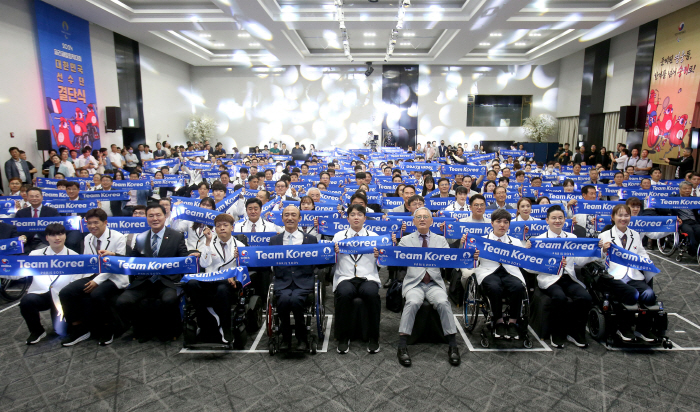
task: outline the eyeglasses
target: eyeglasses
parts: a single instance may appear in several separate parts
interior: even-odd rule
[[[422,216],[414,216],[414,219],[417,220],[428,220],[432,217],[430,216],[420,215]]]

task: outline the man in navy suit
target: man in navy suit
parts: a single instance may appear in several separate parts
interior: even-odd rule
[[[277,307],[281,323],[281,329],[283,338],[280,347],[280,351],[288,351],[291,345],[290,311],[294,314],[296,335],[298,341],[297,350],[306,350],[308,346],[307,333],[304,322],[304,309],[307,296],[313,291],[314,283],[314,265],[304,265],[302,266],[282,266],[274,268],[275,279],[274,284],[274,292],[277,299]],[[304,233],[297,228],[301,219],[300,210],[295,206],[287,206],[282,213],[285,230],[270,238],[269,246],[312,244],[318,243],[316,237]]]
[[[442,139],[441,144],[438,148],[438,151],[439,157],[446,157],[447,153],[447,148],[445,145],[444,139],[443,141]]]
[[[28,218],[51,217],[59,217],[59,213],[58,210],[52,207],[43,205],[43,197],[42,190],[37,187],[32,187],[27,190],[27,200],[30,206],[19,210],[16,214],[15,218]],[[27,254],[33,250],[49,246],[44,233],[37,234],[31,233],[26,233],[27,241],[25,244],[25,253]]]

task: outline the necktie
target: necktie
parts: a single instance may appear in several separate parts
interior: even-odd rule
[[[422,239],[422,247],[427,248],[428,246],[428,235],[425,235],[421,234],[420,236]],[[430,275],[428,274],[427,269],[422,280],[425,284],[430,283],[431,279]]]
[[[352,256],[356,264],[362,256],[359,254],[355,254],[353,255]],[[352,237],[358,237],[359,235],[359,233],[357,233]]]
[[[220,241],[222,242],[220,242],[223,254],[223,259],[225,262],[226,258],[226,242]]]
[[[157,257],[158,253],[158,238],[159,238],[157,234],[152,234],[151,242],[152,254],[153,257]],[[161,275],[152,275],[150,279],[151,282],[154,283],[159,280],[160,276]]]
[[[284,244],[288,245],[291,245],[292,243],[292,235],[290,234],[288,234],[286,238],[286,243]]]
[[[97,239],[96,244],[96,251],[102,250],[101,249],[101,240],[99,239]]]
[[[251,232],[255,233],[256,231],[256,224],[253,222],[251,222],[252,229]]]
[[[34,213],[33,217],[36,218],[40,217],[38,215],[38,209],[36,208],[34,209]]]
[[[460,211],[464,211],[464,207],[463,205],[460,209]]]

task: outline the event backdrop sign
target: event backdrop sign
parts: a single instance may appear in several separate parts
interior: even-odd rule
[[[700,79],[700,75],[696,73],[700,39],[700,2],[658,19],[658,24],[647,109],[647,115],[643,148],[650,150],[650,157],[655,163],[664,158],[675,158],[682,153],[682,147],[689,147],[691,121],[693,116]]]
[[[79,150],[86,145],[90,145],[93,149],[100,149],[99,121],[97,115],[96,99],[91,52],[89,22],[39,0],[35,0],[35,7],[40,60],[44,94],[44,110],[46,110],[48,125],[51,130],[53,147],[57,149],[63,147]]]

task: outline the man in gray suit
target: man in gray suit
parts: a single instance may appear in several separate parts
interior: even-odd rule
[[[459,365],[461,360],[455,338],[456,328],[444,281],[443,281],[440,268],[408,267],[403,283],[402,294],[406,300],[400,323],[398,352],[397,356],[400,364],[404,366],[411,366],[411,361],[407,348],[407,338],[412,332],[416,314],[426,298],[439,313],[443,331],[449,342],[448,357],[451,364],[455,366]],[[422,207],[414,211],[414,221],[417,231],[403,237],[399,243],[400,247],[415,247],[450,248],[445,237],[429,232],[433,221],[432,215],[429,209]]]
[[[5,175],[8,180],[13,177],[19,177],[23,183],[31,184],[31,175],[29,171],[30,170],[27,161],[20,158],[20,150],[16,147],[10,147],[9,151],[11,155],[11,159],[7,160],[5,164]]]
[[[398,206],[391,210],[391,212],[401,212],[405,213],[409,212],[409,205],[408,201],[411,197],[415,195],[416,193],[415,187],[412,185],[406,185],[402,193],[402,196],[404,200],[404,205]]]
[[[502,187],[503,186],[498,186],[494,191],[494,197],[495,201],[488,206],[485,210],[509,209],[515,209],[514,205],[506,203],[507,195],[506,188]]]

